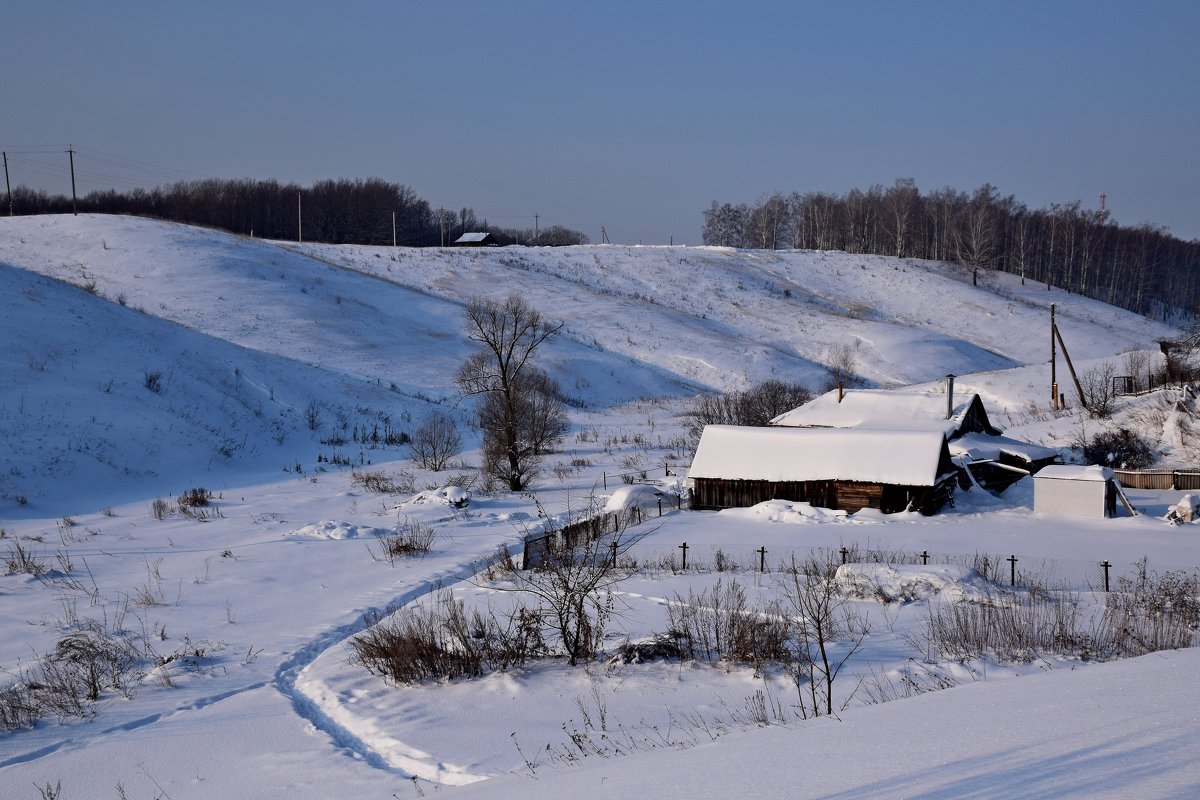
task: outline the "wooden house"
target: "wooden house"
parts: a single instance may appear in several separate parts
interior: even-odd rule
[[[1000,490],[1058,460],[1057,450],[1003,436],[1003,431],[991,423],[981,398],[974,392],[955,398],[952,381],[944,388],[917,390],[834,390],[772,420],[771,425],[795,427],[879,430],[939,431],[945,435],[951,455],[966,473],[962,475],[961,485],[965,488],[975,483],[990,489]]]
[[[490,232],[469,232],[463,234],[453,242],[453,245],[459,247],[495,247],[500,246],[498,242]]]
[[[691,506],[697,509],[745,507],[773,499],[808,502],[819,506],[853,513],[867,507],[890,513],[913,509],[932,515],[951,497],[957,477],[943,433],[936,431],[885,431],[877,430],[723,426],[709,425],[704,429],[689,475],[692,483]]]

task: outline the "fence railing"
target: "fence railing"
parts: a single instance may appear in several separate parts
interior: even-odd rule
[[[1194,470],[1118,470],[1113,470],[1114,475],[1124,487],[1133,489],[1176,490],[1200,490],[1200,471]]]
[[[655,540],[646,540],[633,545],[617,563],[630,569],[694,574],[698,573],[769,574],[789,571],[793,563],[802,564],[811,557],[832,568],[845,563],[924,565],[952,565],[973,569],[984,579],[1000,587],[1054,591],[1100,592],[1118,589],[1122,581],[1134,580],[1143,568],[1154,574],[1161,569],[1153,564],[1111,562],[1098,552],[1096,560],[1043,558],[1013,553],[964,553],[866,548],[856,546],[837,548],[831,547],[791,546],[757,547],[751,542],[733,545],[689,544],[685,541],[668,544]]]
[[[541,566],[552,553],[575,550],[604,536],[620,534],[630,527],[640,525],[646,521],[681,509],[686,505],[683,496],[664,494],[659,497],[655,506],[632,506],[623,510],[598,512],[587,515],[558,529],[526,537],[523,546],[522,567],[527,569]]]

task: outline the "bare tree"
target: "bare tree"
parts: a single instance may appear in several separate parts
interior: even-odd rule
[[[547,322],[521,298],[513,295],[502,304],[477,297],[469,303],[466,314],[468,338],[482,345],[482,350],[468,358],[460,368],[456,381],[464,396],[479,397],[479,422],[484,438],[485,467],[490,463],[490,474],[505,481],[512,491],[520,491],[528,485],[538,457],[549,440],[539,436],[534,424],[538,413],[548,414],[556,420],[560,432],[565,429],[565,416],[560,400],[557,405],[545,392],[549,378],[532,364],[539,347],[562,329],[562,323]]]
[[[433,412],[414,432],[408,445],[413,458],[421,468],[439,471],[445,468],[449,460],[461,452],[462,439],[454,420],[442,412]]]
[[[795,659],[789,667],[797,688],[802,716],[833,715],[833,685],[842,669],[853,655],[861,649],[870,629],[865,618],[859,617],[838,591],[833,564],[812,557],[800,564],[794,560],[784,574],[784,594],[795,615]],[[843,643],[835,654],[833,646],[838,640]]]

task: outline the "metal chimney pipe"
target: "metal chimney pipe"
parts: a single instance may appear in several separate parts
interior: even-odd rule
[[[947,402],[946,419],[950,419],[953,415],[954,409],[954,381],[956,377],[954,374],[947,374]]]

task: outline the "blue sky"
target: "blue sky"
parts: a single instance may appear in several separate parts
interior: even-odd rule
[[[698,242],[703,210],[712,200],[745,202],[774,191],[837,191],[912,177],[924,192],[947,185],[968,191],[988,181],[1033,207],[1077,199],[1092,208],[1103,190],[1119,223],[1160,223],[1182,238],[1200,238],[1200,46],[1200,2],[1084,3],[763,2],[759,3],[378,2],[316,3],[15,2],[5,4],[5,77],[0,83],[0,147],[9,150],[12,180],[69,193],[64,148],[79,146],[80,190],[202,176],[274,178],[305,183],[328,177],[378,177],[407,184],[436,206],[472,206],[480,216],[502,225],[565,224],[599,240],[601,225],[618,242]],[[135,160],[163,171],[128,170],[101,155]]]

